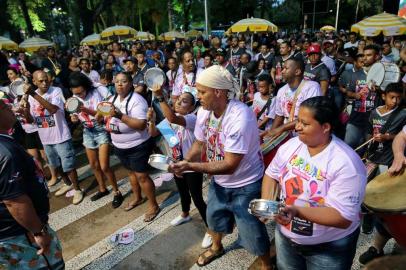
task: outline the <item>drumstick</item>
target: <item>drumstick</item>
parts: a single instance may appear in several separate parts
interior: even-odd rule
[[[370,139],[364,143],[362,144],[353,151],[357,151],[362,148],[366,145],[370,143],[374,138],[372,138]]]

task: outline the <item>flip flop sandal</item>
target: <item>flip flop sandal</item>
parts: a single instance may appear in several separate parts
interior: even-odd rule
[[[149,214],[145,214],[144,221],[145,222],[150,222],[154,220],[160,212],[161,210],[159,207],[158,210],[156,212]]]
[[[128,206],[124,208],[125,211],[129,211],[138,206],[142,204],[146,201],[146,198],[142,198],[142,199],[134,204],[128,204]]]
[[[214,249],[209,248],[199,255],[199,257],[196,263],[199,267],[202,267],[209,264],[213,261],[219,258],[225,254],[224,248],[223,248],[217,251],[212,250]],[[208,251],[212,252],[211,253],[211,255],[207,256],[204,254]],[[199,259],[201,258],[203,259],[203,263],[199,263]]]

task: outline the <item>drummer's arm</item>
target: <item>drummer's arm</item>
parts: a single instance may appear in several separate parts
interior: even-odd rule
[[[309,221],[320,225],[339,228],[344,229],[348,228],[352,222],[344,218],[339,212],[339,211],[332,207],[307,207],[289,206],[294,208],[296,212],[295,216],[301,219],[304,219]]]
[[[185,117],[176,115],[175,113],[166,102],[165,100],[161,100],[163,101],[159,103],[163,113],[166,119],[171,123],[183,126],[186,126],[186,122]]]
[[[274,200],[274,201],[278,198],[280,189],[278,181],[265,174],[263,180],[262,184],[261,197],[263,199],[270,200]]]
[[[56,113],[58,111],[59,107],[55,105],[50,103],[35,92],[34,93],[30,93],[30,95],[42,105],[51,115]]]
[[[123,114],[122,114],[121,118],[119,117],[118,117],[121,121],[122,122],[132,129],[139,130],[144,130],[147,126],[147,122],[145,119],[141,119],[133,118],[127,115]]]
[[[97,112],[97,111],[84,107],[83,108],[82,106],[81,111],[86,113],[87,114],[92,115],[90,116],[95,116]]]
[[[195,140],[191,147],[189,151],[186,155],[184,159],[185,160],[191,162],[200,162],[201,160],[201,156],[205,143],[201,141],[197,140]]]
[[[189,162],[188,166],[190,170],[197,172],[206,173],[212,175],[230,175],[234,173],[237,169],[240,163],[244,156],[244,154],[239,154],[235,153],[225,152],[224,160],[211,162]]]

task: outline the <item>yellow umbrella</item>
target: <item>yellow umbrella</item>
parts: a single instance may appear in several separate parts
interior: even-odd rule
[[[165,41],[169,41],[177,39],[184,39],[185,37],[185,35],[179,32],[175,31],[171,31],[169,32],[163,33],[160,35],[161,39]]]
[[[406,32],[406,19],[396,15],[388,13],[380,13],[382,14],[375,15],[367,18],[351,26],[351,31],[359,33],[363,36],[367,36],[371,37],[374,36],[378,36],[381,32],[386,36],[404,35]]]
[[[52,42],[41,38],[35,37],[31,38],[29,38],[20,43],[19,47],[22,49],[23,49],[28,52],[33,52],[43,47],[48,47],[50,46],[55,47],[55,44]]]
[[[192,29],[185,33],[185,36],[188,38],[194,38],[202,35],[202,32],[195,29]]]
[[[322,27],[321,26],[320,31],[322,31],[331,32],[336,30],[333,26],[329,25],[326,25]]]
[[[0,36],[0,49],[11,50],[17,50],[18,48],[18,44],[11,40],[2,36]]]
[[[128,26],[118,25],[110,27],[109,27],[102,31],[100,35],[102,41],[103,40],[112,40],[116,39],[120,40],[127,39],[131,39],[135,37],[137,32],[136,30]]]
[[[95,34],[97,33],[86,36],[85,38],[81,40],[80,45],[88,45],[92,46],[99,45],[101,41],[100,40],[100,34]]]
[[[278,27],[272,23],[264,19],[258,18],[249,18],[247,19],[243,19],[232,25],[227,31],[227,33],[245,33],[243,32],[249,33],[270,32],[276,32],[278,31]]]
[[[148,32],[138,31],[134,39],[137,40],[145,40],[143,41],[151,40],[155,40],[155,36],[152,34]]]

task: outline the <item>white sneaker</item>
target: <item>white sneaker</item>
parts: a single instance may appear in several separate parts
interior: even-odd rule
[[[172,226],[176,226],[189,221],[192,219],[190,216],[184,217],[181,216],[183,215],[179,215],[179,216],[173,219],[170,223]]]
[[[210,234],[206,232],[206,233],[203,239],[201,247],[205,249],[209,248],[212,244],[212,238]]]
[[[84,196],[83,192],[80,190],[75,190],[75,192],[73,198],[73,204],[76,205],[78,204],[83,200]]]
[[[72,189],[73,189],[73,186],[71,185],[63,184],[61,188],[55,193],[55,196],[61,196],[63,195]]]

